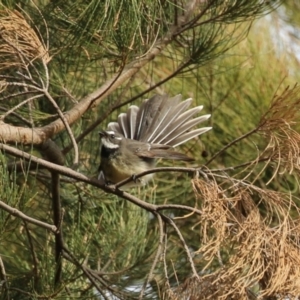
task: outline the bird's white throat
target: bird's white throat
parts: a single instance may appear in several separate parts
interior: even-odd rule
[[[109,141],[110,140],[105,137],[104,136],[101,140],[102,145],[106,148],[111,149],[115,149],[119,148],[119,145],[113,143]]]

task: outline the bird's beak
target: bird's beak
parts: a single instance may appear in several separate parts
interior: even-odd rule
[[[105,131],[101,131],[99,132],[100,138],[101,138],[105,136],[106,136],[106,132]]]

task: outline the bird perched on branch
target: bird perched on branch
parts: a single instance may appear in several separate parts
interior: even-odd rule
[[[160,158],[173,160],[192,161],[193,159],[185,155],[174,150],[175,147],[191,139],[208,131],[212,127],[207,127],[192,129],[198,124],[208,119],[210,114],[199,116],[194,118],[195,115],[202,110],[203,106],[199,106],[189,109],[192,99],[181,101],[181,94],[171,98],[166,95],[156,95],[151,98],[144,101],[139,107],[134,105],[130,106],[126,113],[121,113],[118,117],[117,122],[112,122],[108,124],[107,130],[100,132],[101,142],[100,150],[101,162],[99,169],[100,173],[98,179],[108,184],[115,184],[129,177],[151,169],[155,166],[156,159]],[[139,182],[145,184],[154,174],[150,174],[143,177]]]

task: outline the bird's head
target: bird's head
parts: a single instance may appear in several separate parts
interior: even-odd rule
[[[119,134],[111,130],[106,130],[108,131],[103,131],[99,132],[99,133],[101,140],[102,146],[109,150],[115,150],[119,148],[121,143],[123,139],[123,137]]]

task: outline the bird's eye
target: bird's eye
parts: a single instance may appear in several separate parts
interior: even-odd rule
[[[112,134],[109,136],[113,139],[115,139],[115,135],[113,134]]]

